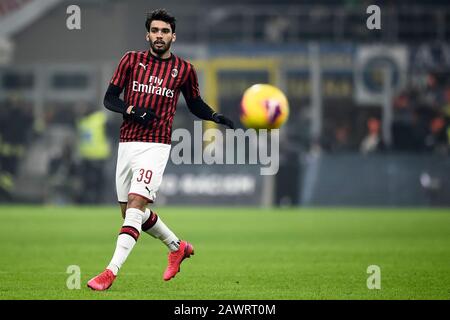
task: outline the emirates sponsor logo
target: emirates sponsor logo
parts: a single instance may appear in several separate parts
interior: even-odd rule
[[[132,90],[136,92],[146,93],[150,94],[154,94],[167,97],[168,98],[173,98],[174,96],[174,90],[166,88],[167,87],[162,87],[163,81],[163,79],[159,79],[159,78],[154,76],[150,76],[149,79],[148,84],[139,83],[138,81],[133,81],[133,83]],[[173,70],[172,73],[173,75]]]

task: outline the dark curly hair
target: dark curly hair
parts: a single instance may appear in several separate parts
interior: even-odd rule
[[[149,33],[150,29],[150,26],[152,21],[157,20],[163,21],[169,24],[170,24],[173,34],[175,31],[176,25],[176,21],[175,17],[170,14],[164,9],[157,9],[147,14],[147,18],[145,24],[146,28]]]

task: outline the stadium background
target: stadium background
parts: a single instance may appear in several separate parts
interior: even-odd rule
[[[0,195],[4,244],[18,245],[7,231],[20,228],[24,213],[37,227],[54,218],[51,212],[66,212],[70,219],[92,217],[97,210],[116,218],[114,178],[118,132],[122,117],[106,111],[102,104],[104,92],[119,58],[128,50],[145,50],[145,12],[163,6],[177,17],[177,40],[173,47],[174,53],[191,61],[197,68],[203,97],[210,105],[228,115],[239,125],[239,105],[242,92],[252,84],[264,82],[276,85],[287,94],[290,104],[290,117],[280,134],[280,170],[276,176],[261,176],[257,165],[168,165],[156,207],[173,212],[175,225],[187,204],[205,215],[212,215],[211,206],[221,206],[216,219],[226,219],[226,212],[236,211],[245,219],[265,220],[267,212],[275,214],[277,219],[305,219],[309,234],[330,230],[332,223],[345,225],[349,231],[363,230],[364,218],[368,224],[384,220],[384,226],[393,231],[398,227],[413,238],[417,231],[428,241],[435,232],[440,235],[433,244],[436,255],[434,274],[444,280],[435,291],[416,295],[408,296],[407,284],[397,297],[448,297],[448,272],[449,252],[448,207],[450,203],[450,43],[450,7],[446,1],[288,1],[189,1],[131,1],[103,0],[70,2],[61,0],[0,0]],[[79,121],[90,112],[101,110],[107,117],[104,127],[111,147],[110,152],[94,159],[80,153]],[[73,3],[81,7],[81,31],[66,28],[67,7]],[[180,98],[174,128],[193,128],[193,118]],[[372,3],[381,7],[381,30],[368,30],[366,9]],[[25,293],[18,293],[7,277],[3,297],[27,298]],[[339,235],[332,233],[320,241],[338,241]],[[1,257],[3,265],[15,251],[4,248],[9,253]],[[80,204],[107,206],[92,207],[90,216]],[[324,229],[312,222],[318,217],[325,222]],[[317,297],[275,294],[279,298]],[[333,293],[316,296],[323,298],[334,297]],[[121,222],[112,219],[110,229]],[[282,230],[291,231],[287,220]],[[209,220],[196,212],[193,217]],[[371,297],[364,294],[343,297]],[[347,211],[335,208],[356,207]],[[110,253],[106,248],[100,257]],[[80,231],[74,227],[68,233]]]

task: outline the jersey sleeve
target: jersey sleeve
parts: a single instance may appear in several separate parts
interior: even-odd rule
[[[200,97],[200,93],[198,81],[197,74],[193,65],[190,65],[190,69],[188,73],[187,78],[183,85],[182,84],[181,90],[186,101],[188,101],[196,99]]]
[[[124,87],[126,80],[129,76],[131,68],[130,65],[131,56],[131,52],[127,52],[121,59],[114,73],[110,83],[122,89]]]

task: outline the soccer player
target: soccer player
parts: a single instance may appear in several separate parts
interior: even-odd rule
[[[180,263],[195,253],[192,244],[180,239],[169,229],[155,212],[147,208],[148,204],[154,202],[169,157],[171,146],[171,129],[178,99],[181,91],[185,99],[189,110],[200,119],[212,121],[234,128],[233,122],[223,115],[215,112],[201,99],[196,72],[194,66],[170,52],[171,43],[176,40],[175,27],[176,19],[163,9],[158,9],[148,14],[145,25],[147,30],[146,39],[150,45],[149,51],[130,51],[123,56],[113,76],[104,98],[104,104],[107,109],[123,114],[123,122],[120,129],[120,139],[116,172],[116,186],[118,199],[124,221],[117,240],[116,248],[111,261],[104,271],[89,281],[87,285],[94,290],[106,290],[111,286],[123,264],[132,250],[142,231],[162,241],[169,248],[168,265],[163,275],[163,280],[168,281],[180,271]],[[124,89],[124,98],[120,100],[120,95]]]

